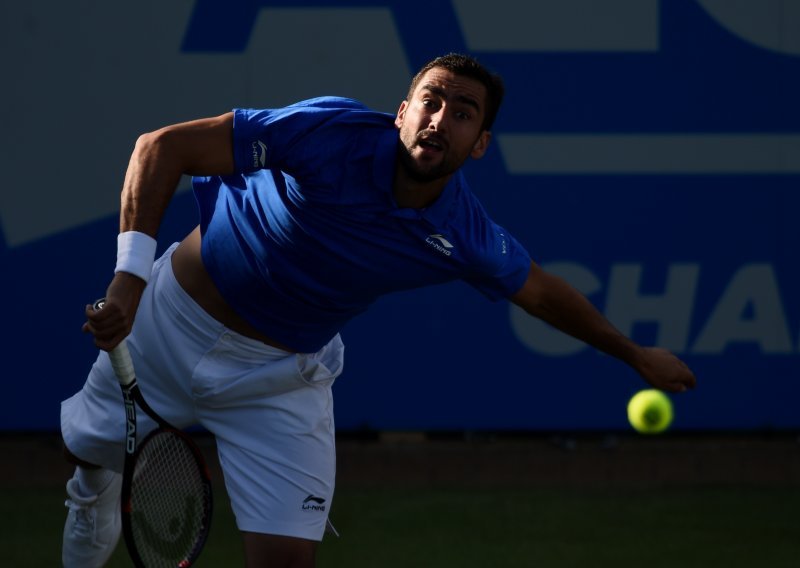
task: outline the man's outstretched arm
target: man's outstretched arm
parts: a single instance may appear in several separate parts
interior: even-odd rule
[[[548,273],[532,262],[526,283],[510,300],[533,316],[607,354],[619,359],[632,367],[653,387],[670,392],[681,392],[695,387],[696,381],[695,376],[685,363],[664,348],[642,347],[625,336],[610,323],[592,304],[586,297],[560,277]]]

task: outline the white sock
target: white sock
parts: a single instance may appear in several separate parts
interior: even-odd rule
[[[92,497],[99,494],[110,484],[116,474],[114,471],[103,468],[91,469],[77,466],[75,471],[74,478],[77,482],[78,493],[83,497]]]

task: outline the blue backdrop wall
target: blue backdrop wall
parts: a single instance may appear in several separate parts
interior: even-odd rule
[[[297,2],[181,0],[104,3],[16,2],[2,6],[2,108],[0,284],[5,301],[0,430],[56,430],[59,402],[79,388],[97,352],[80,330],[84,304],[103,294],[114,266],[119,190],[136,135],[175,121],[222,113],[236,106],[277,106],[320,94],[351,95],[380,110],[395,112],[415,69],[432,57],[450,51],[468,51],[505,76],[508,92],[487,157],[466,167],[471,184],[493,216],[526,244],[536,260],[579,287],[619,328],[641,342],[668,347],[686,359],[700,378],[697,391],[675,397],[677,430],[800,428],[800,272],[798,268],[800,189],[800,10],[793,1],[729,2],[722,0],[587,0],[514,2],[507,0]],[[630,369],[499,303],[493,304],[462,283],[387,297],[343,330],[349,361],[335,388],[339,429],[625,429],[625,401],[643,385]],[[183,181],[158,239],[161,250],[187,232],[196,221],[195,204]]]

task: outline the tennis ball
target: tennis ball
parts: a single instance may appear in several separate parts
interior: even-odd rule
[[[673,418],[673,412],[672,403],[664,392],[654,389],[648,389],[637,392],[628,402],[627,411],[629,421],[636,431],[646,434],[653,434],[662,432],[670,426]]]

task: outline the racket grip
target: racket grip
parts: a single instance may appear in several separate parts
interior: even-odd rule
[[[128,386],[135,381],[135,373],[130,353],[126,341],[124,340],[108,353],[114,371],[121,386]]]
[[[135,373],[131,357],[125,339],[109,352],[109,357],[114,371],[121,386],[128,386],[135,381]],[[105,298],[100,298],[93,305],[94,309],[98,310],[103,308],[105,302]]]

